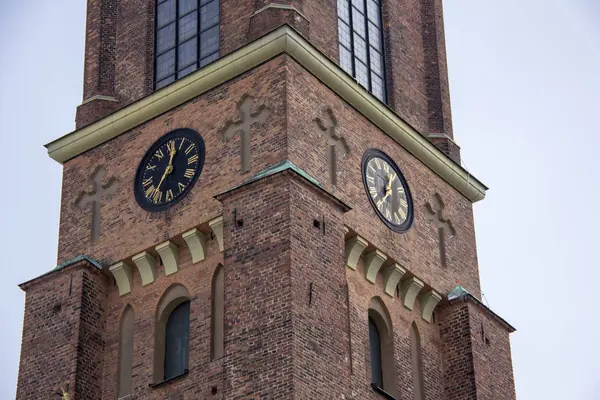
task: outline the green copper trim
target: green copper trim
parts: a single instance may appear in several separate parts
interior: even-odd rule
[[[97,268],[101,270],[102,269],[102,265],[97,261],[86,255],[79,255],[66,261],[56,266],[51,272],[60,270],[66,267],[76,263],[80,261],[85,260]]]
[[[517,330],[513,326],[504,319],[497,314],[487,306],[481,301],[475,297],[467,290],[463,287],[459,285],[452,290],[448,295],[448,301],[451,302],[459,300],[468,301],[470,298],[474,303],[482,308],[495,319],[498,320],[511,334]]]

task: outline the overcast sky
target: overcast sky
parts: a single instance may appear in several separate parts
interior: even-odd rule
[[[600,148],[598,121],[600,114],[600,0],[445,0],[445,18],[455,137],[461,148],[465,166],[491,188],[486,199],[474,207],[483,294],[489,306],[519,329],[511,336],[518,399],[557,399],[600,400],[600,325],[595,301],[600,272],[598,259],[600,211],[596,202],[600,195],[600,180],[596,173]],[[0,242],[2,247],[0,293],[3,326],[0,333],[0,398],[15,398],[24,298],[18,284],[53,269],[56,258],[61,174],[61,166],[48,157],[42,145],[74,129],[75,107],[81,103],[85,14],[85,0],[0,0],[0,188]]]

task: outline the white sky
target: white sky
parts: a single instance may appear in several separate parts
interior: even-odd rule
[[[600,196],[600,182],[594,167],[600,143],[597,119],[600,115],[600,0],[445,0],[445,17],[455,137],[461,147],[465,166],[491,188],[486,199],[475,206],[476,227],[483,291],[490,306],[519,330],[511,336],[518,398],[600,400],[600,327],[593,302],[600,275],[597,257],[600,215],[594,203]],[[60,195],[61,167],[48,157],[42,145],[74,129],[75,107],[81,102],[85,11],[85,0],[36,0],[18,1],[0,0],[0,181],[4,191],[0,197],[0,242],[3,248],[0,300],[5,306],[1,312],[3,328],[0,332],[0,397],[14,399],[18,367],[24,296],[17,285],[55,267]]]

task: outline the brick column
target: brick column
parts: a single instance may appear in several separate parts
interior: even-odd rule
[[[440,307],[437,313],[442,347],[445,395],[447,400],[516,400],[510,349],[509,334],[515,330],[490,310],[476,301],[464,296]]]
[[[112,112],[118,108],[119,104],[115,96],[115,65],[116,43],[117,0],[88,0],[87,5],[86,34],[84,72],[83,103],[78,107],[76,115],[76,129],[84,126]]]
[[[224,399],[322,399],[347,397],[349,384],[348,327],[345,283],[344,240],[342,217],[344,206],[295,172],[285,170],[219,196],[223,204],[224,229],[225,307]]]
[[[302,13],[303,0],[255,0],[254,5],[254,11],[250,19],[250,24],[248,32],[248,40],[251,41],[271,31],[284,24],[290,25],[307,38],[309,37],[309,22]]]
[[[85,260],[81,260],[56,271],[47,274],[21,285],[26,294],[26,303],[23,330],[23,335],[16,400],[43,399],[51,398],[53,393],[62,388],[68,391],[72,398],[79,400],[100,400],[102,396],[102,372],[104,349],[104,333],[105,313],[109,280],[98,268]]]

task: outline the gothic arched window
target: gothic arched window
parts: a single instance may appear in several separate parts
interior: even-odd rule
[[[224,271],[223,267],[220,263],[216,269],[213,277],[212,286],[212,298],[211,321],[211,359],[214,360],[222,357],[224,349]]]
[[[186,373],[188,369],[189,351],[190,309],[190,297],[188,291],[181,285],[177,284],[170,287],[165,293],[159,302],[156,315],[157,317],[155,335],[154,374],[154,382],[158,383]]]
[[[385,392],[390,395],[397,397],[395,366],[393,336],[391,319],[385,305],[379,297],[375,297],[370,301],[368,316],[369,334],[370,366],[371,384],[376,390]]]
[[[386,103],[386,91],[382,25],[381,0],[338,0],[338,20],[339,58],[341,67],[377,98]]]
[[[132,392],[132,379],[133,357],[133,340],[134,318],[134,312],[131,306],[127,305],[121,317],[120,328],[118,366],[118,380],[117,398],[121,398],[131,394]]]
[[[425,396],[423,376],[423,370],[422,353],[420,337],[416,324],[413,321],[410,331],[411,346],[412,364],[413,378],[414,396],[414,400],[424,400]]]
[[[189,350],[189,336],[190,302],[186,301],[177,306],[171,313],[167,321],[165,337],[165,354],[164,379],[166,380],[184,374],[188,368]]]
[[[219,0],[157,0],[156,17],[155,62],[155,88],[159,89],[218,59],[220,39],[219,32],[220,13],[219,8]]]

